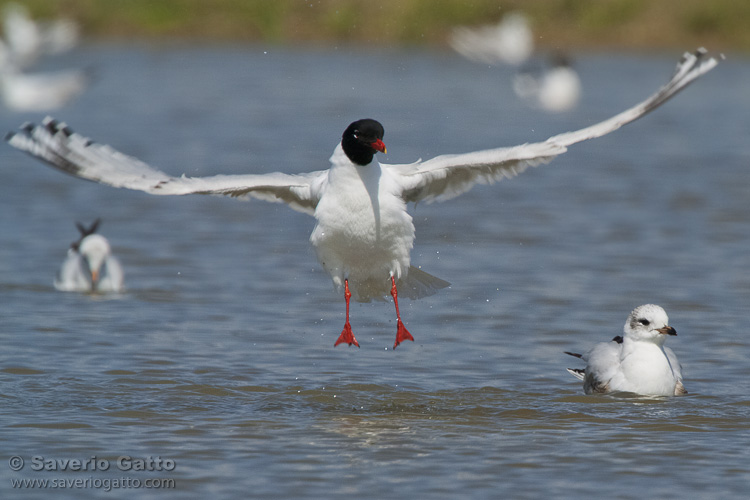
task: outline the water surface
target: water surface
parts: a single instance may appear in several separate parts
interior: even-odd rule
[[[454,285],[431,298],[400,304],[405,323],[417,340],[392,350],[396,319],[391,303],[354,304],[351,322],[362,349],[332,346],[343,326],[344,306],[307,243],[314,220],[281,205],[208,197],[155,197],[96,185],[59,174],[7,147],[0,148],[0,390],[1,490],[4,497],[49,498],[49,490],[12,490],[11,479],[173,479],[175,489],[138,489],[142,498],[271,497],[321,498],[494,497],[728,498],[746,493],[750,471],[749,368],[750,238],[749,61],[734,56],[660,110],[606,137],[576,146],[553,163],[441,204],[421,204],[412,210],[418,232],[412,261]],[[633,105],[666,81],[679,54],[583,54],[576,61],[585,87],[581,105],[574,112],[552,116],[529,108],[511,95],[509,70],[475,65],[446,52],[282,49],[254,46],[151,48],[95,45],[68,56],[59,64],[91,64],[99,76],[88,92],[56,115],[84,133],[173,174],[202,175],[275,171],[302,172],[324,168],[345,126],[356,118],[373,117],[384,123],[390,163],[538,140],[593,123]],[[587,396],[564,368],[579,365],[562,351],[581,350],[620,333],[630,309],[647,302],[663,305],[679,335],[668,341],[683,363],[688,397],[659,399]],[[55,292],[51,282],[70,242],[77,238],[74,222],[97,219],[125,267],[127,292],[115,298]],[[107,471],[33,471],[34,456],[49,459],[102,459],[113,465]],[[174,471],[120,471],[115,465],[120,456],[172,459]],[[7,131],[41,115],[1,112],[0,125]],[[55,490],[63,498],[100,498],[97,488]],[[133,498],[133,488],[110,490],[111,498]],[[10,470],[11,456],[25,459],[23,471]]]

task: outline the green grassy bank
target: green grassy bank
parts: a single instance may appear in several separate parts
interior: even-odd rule
[[[750,0],[375,0],[368,1],[322,0],[22,0],[36,17],[71,17],[79,22],[86,36],[97,39],[118,39],[137,38],[157,40],[194,39],[329,44],[350,42],[388,45],[444,44],[452,26],[484,24],[497,21],[507,11],[522,10],[531,18],[540,47],[591,48],[603,49],[690,48],[701,44],[716,50],[750,51]]]

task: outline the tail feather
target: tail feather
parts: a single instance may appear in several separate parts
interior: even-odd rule
[[[580,380],[584,380],[585,376],[585,369],[578,369],[568,368],[567,371]],[[582,354],[566,351],[564,353],[580,359],[584,358]]]
[[[400,279],[397,284],[399,296],[404,296],[413,299],[417,299],[433,295],[439,290],[447,287],[452,284],[428,273],[411,265],[407,276]]]
[[[580,380],[584,380],[585,376],[585,369],[574,369],[568,368],[567,371]]]

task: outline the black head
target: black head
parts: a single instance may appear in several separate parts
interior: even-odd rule
[[[342,138],[342,146],[344,151],[347,156],[353,163],[364,166],[372,162],[373,157],[376,152],[386,152],[386,147],[382,140],[384,133],[384,128],[380,123],[372,119],[361,119],[350,124],[344,132]]]

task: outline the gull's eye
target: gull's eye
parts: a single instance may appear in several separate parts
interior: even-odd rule
[[[644,326],[646,326],[650,325],[650,321],[646,319],[639,319],[638,322],[639,323]]]

